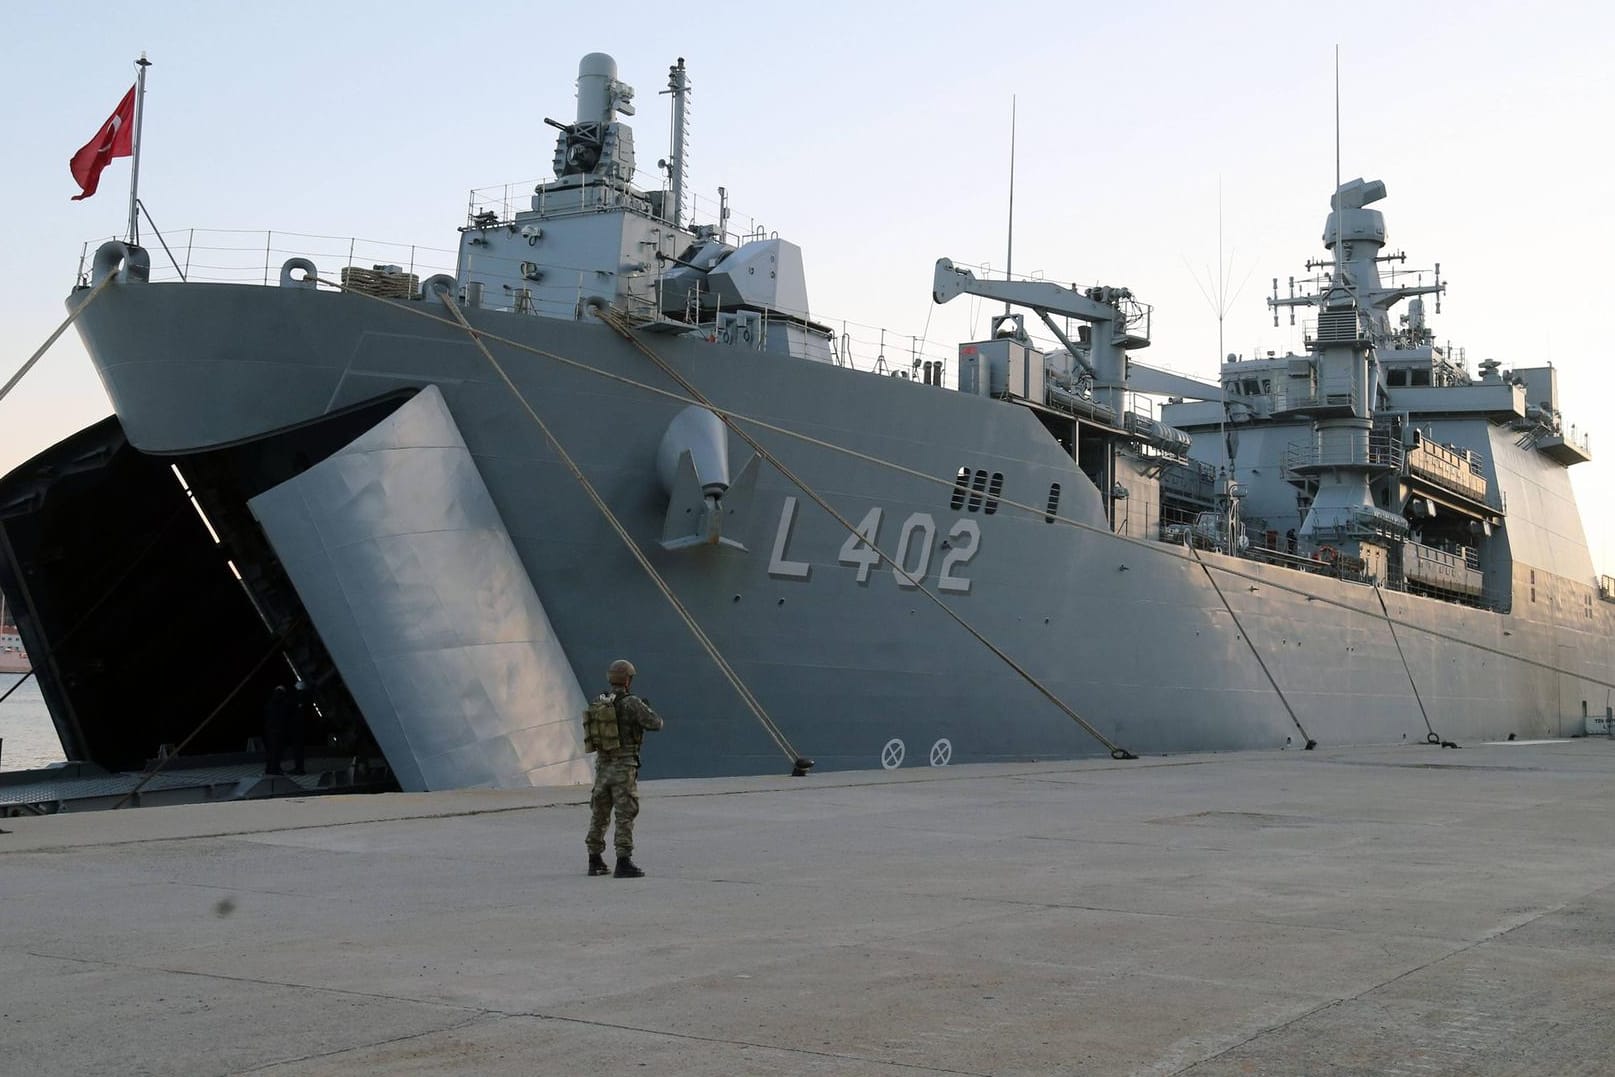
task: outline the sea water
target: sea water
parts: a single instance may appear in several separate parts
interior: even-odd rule
[[[15,689],[0,705],[0,771],[32,769],[63,761],[64,753],[35,677],[27,676],[26,681]],[[26,675],[20,674],[0,674],[0,696],[4,694]]]

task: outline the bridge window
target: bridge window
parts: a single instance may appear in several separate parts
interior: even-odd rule
[[[1431,383],[1431,371],[1427,369],[1415,369],[1410,372],[1412,386],[1429,386]]]

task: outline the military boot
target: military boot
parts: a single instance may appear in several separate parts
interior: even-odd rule
[[[610,870],[603,859],[603,855],[599,853],[589,853],[588,876],[603,876],[609,874]]]
[[[617,859],[615,868],[614,877],[619,878],[637,878],[644,877],[645,872],[634,864],[628,856],[622,856]]]

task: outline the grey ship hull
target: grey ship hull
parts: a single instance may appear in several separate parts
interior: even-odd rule
[[[722,408],[944,480],[936,484],[759,427],[751,432],[851,520],[884,509],[883,547],[913,512],[932,516],[939,541],[966,511],[951,509],[949,484],[960,466],[1004,473],[1003,498],[1041,507],[1053,482],[1065,490],[1059,513],[1094,529],[1065,526],[1012,507],[971,515],[981,528],[977,552],[955,572],[970,588],[942,599],[1119,745],[1139,754],[1330,744],[1425,741],[1420,702],[1440,737],[1455,740],[1580,733],[1585,700],[1603,713],[1603,684],[1504,657],[1508,653],[1600,678],[1611,665],[1611,617],[1602,603],[1579,623],[1501,614],[1388,592],[1390,616],[1408,624],[1392,635],[1370,588],[1206,553],[1207,563],[1238,569],[1218,582],[1285,697],[1276,692],[1204,571],[1177,548],[1109,536],[1096,490],[1027,410],[1004,402],[683,337],[648,335],[645,341]],[[775,772],[788,765],[551,451],[536,426],[462,331],[364,297],[301,289],[219,285],[118,283],[88,307],[77,322],[132,445],[149,454],[179,454],[260,437],[398,390],[439,385],[580,684],[591,688],[610,659],[629,654],[641,670],[639,687],[670,720],[645,757],[647,777]],[[954,763],[1071,757],[1103,750],[993,655],[881,566],[860,584],[857,567],[837,561],[847,534],[772,468],[762,467],[751,512],[725,525],[747,550],[708,547],[670,552],[658,547],[667,501],[656,475],[657,446],[681,402],[545,358],[493,345],[506,369],[795,746],[824,769],[879,767],[888,741],[903,740],[907,765],[926,765],[936,741],[947,739]],[[618,376],[678,392],[644,357],[603,325],[472,310],[476,326]],[[785,501],[801,501],[784,548],[775,548]],[[806,579],[769,572],[774,556],[810,565]],[[943,554],[933,551],[924,583],[934,586]],[[1349,603],[1356,615],[1305,595]],[[1469,648],[1419,629],[1484,645]],[[750,455],[731,435],[732,458]]]

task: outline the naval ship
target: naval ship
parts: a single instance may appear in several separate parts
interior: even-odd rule
[[[580,716],[610,660],[627,656],[668,727],[646,747],[645,776],[697,776],[1349,744],[1460,744],[1488,738],[1565,736],[1608,727],[1615,592],[1595,574],[1567,471],[1591,453],[1562,418],[1554,368],[1482,362],[1474,372],[1430,328],[1446,284],[1386,249],[1383,182],[1343,182],[1329,198],[1321,258],[1267,300],[1275,317],[1304,318],[1303,352],[1228,359],[1212,382],[1144,364],[1152,310],[1129,289],[981,277],[943,257],[930,284],[938,304],[966,294],[1007,304],[987,337],[898,376],[852,369],[834,332],[811,314],[800,248],[786,239],[690,221],[684,205],[686,66],[669,68],[673,147],[658,190],[636,186],[632,92],[609,55],[589,54],[578,68],[576,118],[557,128],[553,175],[517,202],[470,203],[451,274],[290,258],[261,284],[154,279],[153,251],[130,241],[102,244],[66,303],[116,411],[0,480],[0,577],[68,757],[125,770],[178,743],[200,752],[240,751],[275,683],[309,682],[332,744],[383,758],[404,790],[587,782]],[[151,674],[187,654],[184,676]]]

